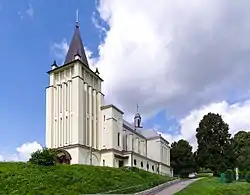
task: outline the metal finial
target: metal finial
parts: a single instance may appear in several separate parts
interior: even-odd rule
[[[57,65],[56,60],[54,60],[53,63],[53,65]]]
[[[78,8],[76,11],[76,25],[78,28],[79,19]]]
[[[95,73],[99,75],[100,74],[98,68],[96,68]]]
[[[137,103],[137,114],[139,111],[139,105]]]

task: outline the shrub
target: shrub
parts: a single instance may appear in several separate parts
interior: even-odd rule
[[[245,178],[248,183],[250,183],[250,172],[247,172],[246,177]]]
[[[239,174],[239,180],[245,180],[246,178],[246,171],[240,171]]]
[[[46,148],[41,149],[43,150],[38,150],[35,152],[31,154],[31,158],[29,160],[30,163],[39,165],[48,166],[55,165],[57,161],[56,158],[56,154],[55,150]]]
[[[230,183],[234,181],[234,172],[231,170],[227,170],[225,173],[225,179],[226,183]]]
[[[188,178],[190,173],[191,173],[191,170],[187,169],[182,169],[180,172],[180,178]]]
[[[141,170],[139,168],[135,167],[131,167],[130,170],[136,173],[137,173]]]

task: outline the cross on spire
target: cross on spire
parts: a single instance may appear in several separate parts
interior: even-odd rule
[[[137,114],[139,110],[139,105],[137,103]]]

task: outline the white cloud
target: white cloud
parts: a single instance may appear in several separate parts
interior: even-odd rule
[[[34,142],[27,142],[23,144],[19,147],[16,148],[16,152],[13,154],[0,154],[0,161],[28,161],[30,157],[31,154],[36,151],[43,148],[42,147],[39,143],[38,144],[35,140]]]
[[[26,15],[27,15],[31,18],[33,18],[35,12],[33,6],[30,4],[29,4],[27,9],[24,11],[18,11],[17,13],[19,16],[21,20],[23,20],[25,16]]]
[[[65,59],[65,57],[69,48],[69,46],[65,38],[64,37],[61,42],[57,43],[56,42],[51,45],[50,49],[52,54],[55,59],[59,60],[59,63],[62,64],[63,64],[63,63]]]
[[[245,113],[250,107],[248,101],[231,105],[227,104],[228,100],[238,101],[242,98],[249,98],[250,68],[250,39],[249,35],[250,27],[250,1],[227,1],[207,0],[199,1],[195,0],[185,1],[160,0],[156,2],[149,0],[101,0],[98,9],[102,22],[99,22],[100,18],[94,18],[93,22],[99,30],[103,28],[102,23],[106,21],[110,28],[105,31],[106,37],[99,47],[99,58],[90,63],[98,67],[104,80],[104,93],[107,100],[115,104],[125,111],[127,119],[132,117],[138,102],[144,119],[155,114],[160,110],[167,110],[169,115],[173,115],[179,119],[181,133],[177,135],[165,135],[170,140],[176,140],[181,138],[188,139],[194,146],[195,142],[194,136],[196,128],[203,115],[210,111],[222,114],[225,121],[229,123],[231,132],[235,133],[238,129],[250,129],[250,124],[248,120],[250,114]],[[61,45],[62,51],[66,51],[66,41]],[[63,61],[66,53],[64,52],[62,57]],[[96,13],[94,17],[99,17]]]
[[[225,1],[207,0],[199,1],[195,0],[185,1],[160,0],[156,3],[151,0],[128,0],[124,1],[116,0],[101,0],[99,7],[99,12],[102,19],[107,22],[109,26],[105,40],[99,47],[100,57],[97,64],[104,79],[104,91],[107,99],[118,105],[128,114],[134,112],[136,103],[139,103],[144,116],[154,114],[163,109],[167,109],[169,113],[178,117],[183,117],[188,111],[209,103],[227,100],[232,93],[236,101],[240,96],[245,96],[250,80],[249,74],[250,70],[250,39],[249,35],[250,27],[250,1]]]
[[[196,139],[195,135],[196,133],[196,129],[198,126],[200,121],[203,117],[206,114],[210,112],[214,113],[218,113],[221,114],[224,121],[229,124],[230,132],[233,135],[239,131],[240,130],[249,130],[250,128],[250,119],[249,121],[250,115],[250,100],[248,100],[241,103],[235,103],[230,105],[230,104],[225,101],[216,103],[213,103],[209,105],[201,107],[202,108],[192,110],[190,113],[179,121],[180,127],[180,134],[177,135],[163,134],[164,137],[172,142],[174,141],[178,141],[179,139],[183,139],[187,140],[193,145],[195,150],[197,147]]]
[[[31,18],[33,18],[34,12],[34,10],[31,4],[29,4],[27,10],[25,11],[27,15],[28,14]]]

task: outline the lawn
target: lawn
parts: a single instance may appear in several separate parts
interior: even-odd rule
[[[34,195],[32,194],[40,195],[57,194],[64,195],[68,194],[73,195],[85,194],[104,193],[113,190],[109,193],[131,193],[143,190],[165,182],[172,179],[163,176],[136,169],[133,170],[104,167],[100,167],[83,165],[58,165],[47,167],[37,166],[25,163],[0,163],[0,194],[10,194],[15,195],[19,194],[23,195],[25,194]],[[114,191],[117,189],[125,189],[126,190]]]
[[[175,194],[176,195],[249,195],[250,193],[250,184],[246,182],[220,183],[220,178],[212,177],[208,177],[197,181],[181,191]]]

